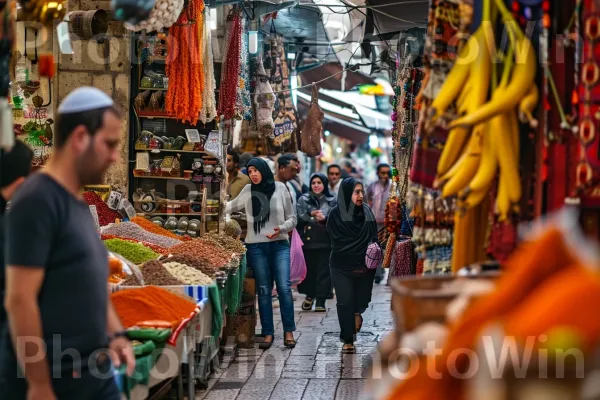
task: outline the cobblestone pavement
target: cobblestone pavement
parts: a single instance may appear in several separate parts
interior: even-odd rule
[[[252,349],[239,349],[235,357],[227,357],[209,382],[208,389],[197,393],[196,400],[267,400],[271,399],[302,400],[352,400],[359,399],[369,373],[368,367],[377,344],[385,334],[393,329],[393,319],[390,309],[391,292],[389,288],[383,284],[374,286],[372,301],[364,316],[363,328],[357,339],[356,346],[357,353],[352,355],[342,355],[335,300],[328,300],[327,305],[327,313],[303,312],[300,306],[305,297],[294,291],[297,329],[295,334],[298,345],[293,349],[286,349],[283,345],[283,336],[279,308],[274,309],[276,329],[275,343],[268,351],[259,350],[257,345]]]

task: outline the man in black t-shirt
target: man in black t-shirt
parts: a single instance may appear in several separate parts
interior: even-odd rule
[[[102,183],[104,174],[117,157],[122,128],[121,118],[110,97],[96,88],[82,87],[71,92],[60,105],[56,119],[53,154],[46,168],[26,181],[14,198],[7,216],[6,273],[6,308],[8,315],[8,327],[1,338],[0,383],[2,399],[53,400],[120,400],[112,368],[126,362],[129,374],[133,372],[135,361],[130,343],[125,337],[121,323],[110,302],[107,285],[109,272],[107,252],[97,232],[89,208],[79,195],[85,185]]]

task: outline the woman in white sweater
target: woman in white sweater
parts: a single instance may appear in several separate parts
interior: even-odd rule
[[[246,240],[248,265],[254,270],[258,291],[259,311],[264,341],[260,346],[261,350],[271,348],[274,337],[274,330],[272,300],[273,281],[275,281],[279,298],[281,315],[284,332],[284,345],[292,349],[296,344],[293,334],[295,327],[293,300],[290,279],[290,248],[289,233],[295,228],[297,221],[289,192],[283,183],[275,182],[273,173],[266,162],[259,158],[253,158],[247,165],[251,184],[244,187],[237,198],[227,204],[226,212],[230,213],[245,209],[248,223],[248,229]]]

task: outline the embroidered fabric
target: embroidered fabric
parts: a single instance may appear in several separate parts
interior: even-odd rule
[[[204,90],[202,95],[203,99],[203,106],[200,112],[200,121],[205,124],[213,120],[217,116],[215,92],[216,88],[216,82],[214,72],[214,67],[212,47],[212,37],[210,25],[205,23],[204,26],[202,49],[203,63],[204,70],[203,74],[204,84],[203,83]],[[204,17],[206,22],[206,12],[208,12],[208,8],[206,7]]]

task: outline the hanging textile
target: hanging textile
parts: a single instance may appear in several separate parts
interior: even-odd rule
[[[271,134],[266,135],[267,150],[269,154],[274,154],[292,152],[297,151],[296,136],[297,124],[291,98],[289,75],[289,71],[285,57],[285,49],[283,45],[283,37],[276,35],[272,35],[269,41],[269,50],[265,55],[264,65],[272,88],[275,94],[275,100],[273,113],[274,129]]]
[[[216,107],[216,101],[215,96],[216,84],[214,72],[214,62],[212,48],[212,31],[209,24],[204,23],[202,31],[202,43],[203,81],[204,90],[202,94],[202,108],[200,114],[200,121],[205,124],[213,120],[217,116]],[[204,19],[206,21],[208,9],[205,9]]]
[[[449,273],[451,269],[452,245],[452,234],[455,202],[441,198],[441,193],[433,188],[437,170],[437,166],[448,132],[444,128],[427,126],[429,106],[438,93],[454,63],[454,56],[468,39],[473,11],[473,2],[469,0],[431,0],[430,6],[423,64],[424,75],[420,90],[414,101],[420,113],[417,124],[415,124],[411,164],[409,173],[410,185],[407,197],[407,203],[414,221],[413,240],[425,274]]]
[[[169,28],[169,44],[167,60],[166,73],[169,79],[169,84],[165,101],[165,108],[168,114],[174,116],[183,122],[188,122],[193,125],[197,123],[203,106],[202,97],[204,81],[203,77],[204,71],[202,51],[204,45],[200,42],[203,37],[200,33],[203,29],[203,18],[204,2],[200,0],[190,0],[174,25]]]
[[[223,57],[218,108],[218,115],[223,117],[226,120],[237,119],[241,119],[241,113],[237,106],[239,105],[238,98],[240,75],[240,70],[242,47],[243,25],[243,21],[238,8],[234,7],[227,17],[225,48],[223,52]]]

